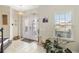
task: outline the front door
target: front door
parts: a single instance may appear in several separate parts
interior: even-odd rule
[[[38,42],[38,24],[37,20],[38,20],[36,16],[31,15],[29,16],[26,17],[26,15],[23,20],[23,37],[26,38],[34,40],[37,40]]]

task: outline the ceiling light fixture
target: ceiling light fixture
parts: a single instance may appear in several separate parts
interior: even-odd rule
[[[18,15],[23,15],[25,13],[21,12],[18,12]]]

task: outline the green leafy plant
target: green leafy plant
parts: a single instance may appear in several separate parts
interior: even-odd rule
[[[59,40],[54,40],[54,43],[49,40],[46,40],[44,44],[45,45],[43,45],[46,50],[46,53],[72,53],[72,51],[71,50],[67,48],[67,49],[62,48],[64,47],[59,46],[58,41]]]
[[[45,48],[47,53],[50,52],[51,48],[52,48],[51,45],[52,42],[50,40],[46,40],[46,42],[44,44],[44,48]]]

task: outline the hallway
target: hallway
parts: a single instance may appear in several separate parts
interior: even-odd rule
[[[1,5],[0,8],[0,28],[2,29],[3,27],[3,30],[1,30],[1,31],[0,36],[2,38],[1,41],[0,45],[1,47],[1,52],[3,51],[3,47],[4,47],[8,46],[7,47],[4,52],[5,53],[45,53],[46,51],[45,52],[46,48],[48,50],[49,48],[49,53],[51,53],[53,51],[57,53],[60,52],[60,49],[61,49],[61,52],[65,53],[64,52],[63,50],[69,50],[68,52],[70,51],[74,53],[75,52],[79,53],[79,6],[74,6],[76,5],[72,6],[70,5],[66,6],[62,5],[63,6],[55,5],[35,5],[37,6],[33,5],[11,5],[7,6]],[[38,45],[36,41],[37,41],[40,43],[38,44],[42,44],[42,46]],[[12,42],[9,46],[8,44],[10,40]],[[44,47],[43,43],[44,43],[46,47],[44,50],[43,46]],[[6,44],[4,40],[5,38],[9,38],[7,39],[6,40]],[[32,41],[31,43],[31,40],[29,44],[29,42],[30,38]],[[62,48],[59,48],[56,46],[60,46]],[[21,38],[25,38],[24,41],[22,41],[23,39]],[[58,51],[56,51],[57,48]],[[51,42],[46,42],[49,41]],[[29,40],[27,40],[28,38]],[[54,49],[55,47],[56,49]]]
[[[11,42],[13,43],[11,45],[5,49],[4,53],[45,53],[45,49],[42,49],[44,48],[38,45],[37,46],[37,42],[32,42],[30,43],[19,40],[15,40]]]

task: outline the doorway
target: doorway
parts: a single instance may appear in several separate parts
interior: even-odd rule
[[[22,37],[25,38],[33,40],[38,41],[38,17],[35,15],[27,15],[29,16],[25,16],[23,17],[22,26]]]

